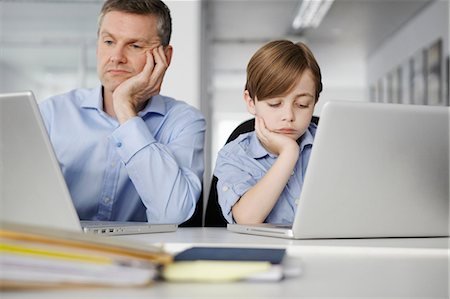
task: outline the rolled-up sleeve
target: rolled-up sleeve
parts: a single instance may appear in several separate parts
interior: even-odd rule
[[[217,187],[218,200],[224,217],[228,223],[235,223],[231,209],[242,196],[261,179],[264,174],[264,171],[255,165],[254,160],[243,154],[239,154],[240,149],[235,148],[239,145],[235,144],[221,150],[218,155],[214,175],[218,178]]]

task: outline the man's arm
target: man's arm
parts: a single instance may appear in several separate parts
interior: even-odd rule
[[[146,207],[148,221],[152,223],[181,223],[187,220],[193,213],[202,188],[201,180],[203,175],[204,167],[203,152],[205,128],[205,121],[198,111],[192,109],[188,111],[178,109],[175,113],[176,128],[167,139],[167,143],[158,142],[150,132],[143,119],[135,117],[126,122],[113,133],[111,140],[114,144],[142,201]]]

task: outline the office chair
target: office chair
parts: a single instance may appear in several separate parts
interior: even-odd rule
[[[216,186],[218,181],[217,177],[213,175],[206,209],[205,214],[205,226],[210,227],[225,227],[227,224],[227,222],[223,216],[218,200],[218,198]],[[254,118],[245,121],[236,127],[230,135],[225,144],[226,144],[236,139],[239,135],[253,131],[254,131],[255,122]],[[319,122],[319,117],[313,115],[311,122],[317,125]]]
[[[202,186],[202,190],[194,212],[191,218],[179,225],[179,227],[202,227],[203,206],[203,183]]]

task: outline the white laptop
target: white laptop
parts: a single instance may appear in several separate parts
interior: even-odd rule
[[[290,226],[278,227],[269,224],[255,225],[228,224],[228,229],[235,232],[297,239],[320,238],[365,238],[388,237],[424,237],[449,236],[449,107],[441,107],[355,102],[327,102],[323,108],[300,198],[297,206],[294,223]]]
[[[177,224],[151,224],[144,222],[80,221],[69,193],[44,125],[34,97],[31,91],[18,93],[0,94],[0,151],[1,155],[0,166],[0,221],[20,223],[24,224],[109,235],[164,232],[175,231]]]

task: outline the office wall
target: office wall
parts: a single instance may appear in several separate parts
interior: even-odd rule
[[[442,47],[443,58],[441,67],[443,75],[441,79],[442,89],[442,97],[446,97],[446,89],[448,78],[446,78],[446,60],[449,55],[449,0],[437,0],[432,2],[416,16],[408,22],[369,56],[367,60],[367,77],[369,85],[373,86],[379,79],[384,77],[395,68],[400,67],[403,69],[402,96],[402,102],[409,103],[411,95],[408,86],[410,67],[409,60],[420,51],[426,49],[438,39],[442,39]]]
[[[164,2],[170,7],[173,23],[172,45],[174,49],[172,62],[166,73],[166,77],[162,87],[161,93],[167,95],[183,100],[200,109],[200,78],[201,40],[201,0],[195,0],[183,1],[169,0]]]
[[[11,92],[25,89],[34,91],[38,100],[42,100],[52,95],[81,87],[92,87],[98,84],[95,55],[97,24],[97,17],[103,1],[93,1],[35,0],[33,1],[0,1],[0,92]],[[171,10],[173,18],[173,33],[171,41],[174,47],[173,59],[162,87],[161,93],[184,100],[196,107],[200,107],[200,73],[199,67],[200,53],[200,0],[181,1],[167,0],[167,4]]]

